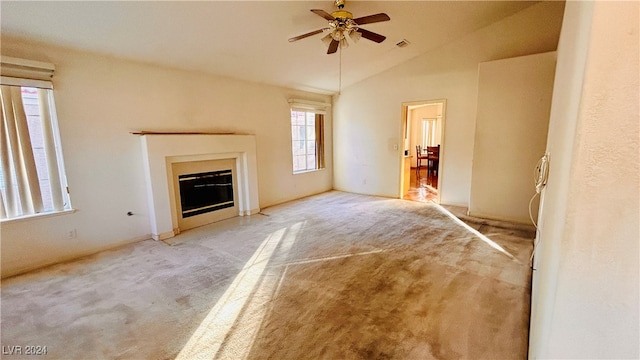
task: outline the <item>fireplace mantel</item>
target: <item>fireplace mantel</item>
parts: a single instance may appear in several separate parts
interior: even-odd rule
[[[259,212],[258,180],[257,173],[256,144],[254,135],[183,133],[155,133],[151,134],[140,134],[141,140],[149,209],[149,214],[152,236],[156,240],[163,240],[179,234],[176,206],[174,195],[172,167],[172,163],[208,160],[235,159],[238,178],[238,194],[239,216],[251,215]]]

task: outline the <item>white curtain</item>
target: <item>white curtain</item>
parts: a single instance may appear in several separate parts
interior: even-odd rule
[[[436,123],[437,119],[422,119],[422,145],[425,149],[429,146],[436,146],[435,131],[436,133]]]
[[[64,209],[64,204],[63,187],[61,182],[60,169],[58,161],[58,155],[55,144],[54,123],[53,109],[50,107],[53,103],[52,96],[52,90],[40,89],[37,89],[40,108],[40,113],[43,138],[43,142],[51,191],[53,210],[60,211]]]
[[[20,209],[16,203],[15,193],[7,199],[8,212],[11,217],[37,213],[43,210],[42,198],[29,132],[27,120],[22,101],[21,87],[1,85],[2,110],[5,124],[4,128],[6,132],[2,138],[7,142],[9,153],[2,153],[3,157],[10,155],[9,172],[3,171],[3,177],[6,184],[16,185],[20,206]],[[16,178],[14,183],[12,176]]]
[[[1,218],[12,217],[17,216],[20,212],[18,208],[19,203],[17,194],[16,192],[17,186],[14,180],[13,171],[13,167],[11,164],[8,142],[8,132],[6,126],[5,115],[4,95],[2,98],[2,111],[0,111],[1,120],[0,121],[0,159],[2,175],[1,179],[6,196],[0,192],[3,197],[2,202],[0,205],[1,210],[0,213]],[[9,100],[7,104],[11,104]]]
[[[1,85],[0,90],[2,108],[0,126],[1,172],[0,180],[3,184],[4,194],[0,194],[0,218],[12,218],[54,210],[63,210],[64,203],[55,143],[50,102],[50,90],[38,89],[38,100],[41,129],[34,129],[30,131],[41,131],[43,139],[43,150],[46,166],[41,166],[40,172],[48,172],[39,176],[27,118],[22,97],[22,88],[18,86]],[[48,182],[52,204],[45,208],[40,181]],[[44,165],[43,159],[39,161]]]

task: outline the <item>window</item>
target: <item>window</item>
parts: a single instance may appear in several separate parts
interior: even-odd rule
[[[67,210],[71,209],[67,192],[56,120],[52,86],[50,79],[53,73],[53,65],[10,58],[2,57],[2,75],[0,89],[1,108],[0,131],[0,219],[12,219],[32,215]]]
[[[296,173],[320,169],[324,168],[324,115],[310,110],[291,109],[291,116],[293,168],[293,172]]]
[[[436,129],[437,119],[422,119],[422,147],[426,149],[426,147],[431,146],[436,146]]]

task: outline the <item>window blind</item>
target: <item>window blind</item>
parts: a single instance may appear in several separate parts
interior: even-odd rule
[[[317,114],[321,114],[325,115],[328,110],[331,106],[331,104],[327,103],[311,101],[298,99],[289,99],[291,110],[298,111],[311,111]]]
[[[4,85],[30,87],[49,89],[53,89],[52,78],[55,70],[55,66],[49,63],[4,56],[0,56],[0,82]]]

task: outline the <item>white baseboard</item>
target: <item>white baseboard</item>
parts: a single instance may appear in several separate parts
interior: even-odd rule
[[[238,215],[243,216],[248,216],[256,214],[260,212],[262,210],[259,208],[255,208],[257,209],[253,209],[246,211],[242,212]]]
[[[171,230],[173,231],[170,231],[158,234],[152,234],[152,238],[157,241],[161,241],[166,239],[171,238],[177,235],[175,231]]]

